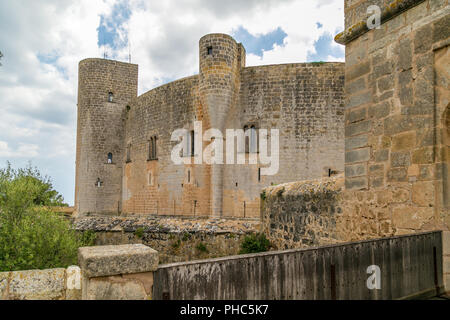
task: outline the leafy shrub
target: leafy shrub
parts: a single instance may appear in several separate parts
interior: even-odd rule
[[[182,242],[183,241],[185,242],[191,239],[192,237],[192,235],[190,233],[186,232],[183,234]]]
[[[239,253],[241,254],[245,254],[256,253],[265,252],[269,250],[271,246],[270,241],[266,238],[265,234],[259,233],[257,234],[253,234],[245,237],[242,243],[241,244],[241,249]]]
[[[201,242],[201,243],[198,244],[196,248],[198,250],[201,252],[207,253],[208,251],[208,250],[205,244]]]
[[[134,234],[137,238],[142,239],[144,235],[144,229],[141,227],[140,227],[136,229],[134,233]]]
[[[12,271],[32,269],[42,269],[64,267],[75,264],[77,260],[77,252],[79,247],[92,245],[96,235],[91,232],[79,233],[73,229],[71,223],[61,215],[53,212],[46,207],[55,206],[67,206],[62,196],[54,190],[49,177],[42,177],[38,170],[30,165],[24,169],[13,170],[8,162],[7,169],[0,169],[0,271]]]
[[[267,196],[266,194],[266,190],[263,190],[263,191],[260,196],[261,196],[261,198],[263,201],[266,200]]]
[[[77,252],[79,247],[93,245],[95,238],[95,234],[91,232],[81,233],[76,232],[71,226],[70,222],[63,217],[53,212],[43,208],[30,209],[22,214],[20,219],[10,220],[5,214],[0,214],[0,271],[10,271],[67,267],[77,263]]]
[[[181,241],[182,240],[178,239],[171,244],[171,245],[173,249],[178,249],[181,245]]]

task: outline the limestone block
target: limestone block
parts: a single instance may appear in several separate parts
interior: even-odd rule
[[[81,300],[81,269],[77,266],[69,266],[71,267],[67,268],[66,275],[66,300]]]
[[[424,224],[430,221],[433,217],[433,208],[427,208],[405,207],[400,208],[395,208],[393,211],[392,218],[394,227],[404,229],[420,230]]]
[[[446,274],[445,276],[444,274],[444,284],[446,292],[450,292],[450,274]]]
[[[8,280],[10,272],[4,272],[2,273],[0,273],[0,300],[6,299],[7,289]]]
[[[140,281],[129,279],[119,276],[113,276],[109,277],[93,278],[87,282],[86,295],[84,298],[88,300],[145,300],[151,298],[151,292],[147,292],[144,284]],[[148,276],[152,278],[152,273]]]
[[[411,132],[402,133],[394,136],[392,140],[392,151],[397,152],[397,151],[410,150],[414,148],[416,143],[416,133],[413,131],[409,131]]]
[[[416,204],[420,206],[427,207],[429,207],[434,205],[434,196],[435,192],[434,187],[434,183],[431,181],[427,181],[425,182],[418,182],[414,184],[413,183],[412,201]]]
[[[78,257],[80,266],[82,271],[83,277],[100,277],[124,274],[129,274],[156,271],[159,261],[158,252],[142,244],[131,244],[133,245],[110,246],[89,247],[79,248],[79,253]]]
[[[450,231],[443,231],[443,253],[444,257],[446,255],[450,256]],[[449,271],[450,273],[450,270]]]
[[[65,275],[66,269],[37,270],[13,272],[11,274],[9,289],[9,299],[14,300],[62,300],[65,296]]]

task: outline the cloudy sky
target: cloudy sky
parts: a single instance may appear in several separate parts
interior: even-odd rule
[[[24,166],[29,162],[51,177],[56,189],[61,192],[69,204],[73,204],[74,192],[76,125],[77,69],[79,60],[90,57],[102,57],[106,54],[109,59],[128,61],[129,51],[133,63],[139,64],[139,94],[172,80],[198,73],[198,39],[208,33],[228,33],[243,43],[247,51],[247,65],[255,65],[321,61],[344,61],[344,48],[332,42],[334,35],[343,30],[343,0],[137,0],[0,0],[0,50],[3,54],[0,70],[0,167],[5,167],[8,160],[16,167]]]

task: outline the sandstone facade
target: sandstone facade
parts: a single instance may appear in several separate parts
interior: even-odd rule
[[[449,230],[450,224],[449,154],[448,134],[449,130],[450,54],[448,47],[450,40],[450,9],[446,0],[417,1],[380,1],[376,2],[382,9],[382,24],[380,29],[364,30],[361,26],[366,16],[366,8],[375,1],[346,1],[346,21],[347,31],[336,37],[337,41],[346,45],[346,109],[345,132],[346,138],[344,211],[349,218],[342,226],[347,234],[355,238],[394,234],[400,234],[437,229]],[[361,32],[352,32],[352,28]]]
[[[260,219],[259,200],[263,187],[295,180],[318,178],[331,172],[342,172],[344,168],[344,129],[341,124],[344,120],[344,68],[342,63],[306,63],[252,67],[245,67],[245,48],[231,37],[223,34],[209,34],[200,39],[199,48],[200,63],[199,74],[167,84],[137,96],[137,65],[99,59],[88,59],[80,62],[79,83],[76,193],[76,210],[79,215],[93,214],[128,215],[157,215],[207,217],[235,217]],[[245,153],[246,165],[196,164],[175,165],[171,159],[171,153],[177,142],[171,141],[171,135],[177,129],[194,130],[194,121],[202,122],[203,132],[212,128],[220,130],[225,137],[225,129],[280,129],[280,169],[275,176],[260,175],[261,165],[248,164],[253,150],[234,150]],[[194,155],[188,152],[184,157],[194,159]],[[210,142],[203,142],[203,149],[207,148]]]
[[[450,73],[450,8],[446,0],[363,1],[351,0],[345,2],[347,30],[336,36],[336,41],[346,45],[345,84],[345,178],[338,183],[320,179],[293,183],[266,190],[267,199],[262,209],[264,230],[279,247],[285,248],[392,236],[432,230],[449,230],[450,226],[450,143],[450,89],[449,85]],[[373,4],[381,6],[381,25],[379,29],[369,30],[366,25],[366,8]],[[285,195],[280,197],[277,191],[280,187],[286,190]]]

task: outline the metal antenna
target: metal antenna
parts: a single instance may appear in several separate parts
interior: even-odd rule
[[[130,32],[131,34],[130,29],[129,27],[128,29],[128,33],[127,37],[128,39],[129,55],[129,63],[131,63],[131,42],[130,37],[131,39]],[[127,10],[130,14],[131,16],[130,9],[130,4],[127,0]]]

